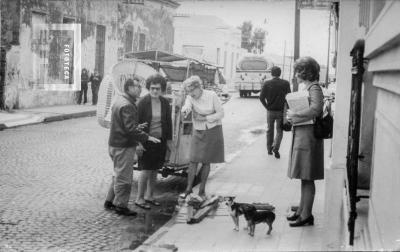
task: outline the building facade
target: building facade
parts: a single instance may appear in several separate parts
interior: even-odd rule
[[[236,71],[236,64],[243,51],[241,48],[241,30],[229,26],[216,16],[198,15],[182,15],[176,15],[174,19],[175,35],[174,52],[180,54],[198,59],[201,59],[216,65],[223,67],[223,73],[229,86],[232,83],[234,79]]]
[[[400,1],[366,0],[341,0],[339,4],[338,18],[339,22],[338,32],[337,71],[336,79],[337,83],[333,146],[331,165],[326,171],[325,214],[325,226],[323,250],[400,250],[400,202],[397,197],[400,190],[400,158],[398,154],[400,149],[400,80],[400,20],[398,16],[400,12]],[[355,117],[351,112],[355,104],[351,102],[356,93],[352,89],[353,74],[357,73],[350,54],[357,41],[357,48],[363,48],[364,66],[365,71],[362,77],[361,104],[359,135],[359,144],[357,162],[356,176],[349,170],[348,165],[350,160],[348,155],[349,143],[354,143],[349,130]],[[348,225],[351,215],[351,203],[356,205],[356,214],[353,245],[349,246],[352,239]],[[356,198],[352,198],[349,189],[356,180]]]
[[[121,60],[125,52],[150,50],[155,49],[172,52],[174,39],[173,16],[178,5],[174,0],[99,0],[95,1],[85,0],[47,1],[43,0],[2,0],[1,5],[2,28],[1,33],[1,61],[4,65],[0,88],[2,109],[26,108],[65,104],[75,104],[76,92],[60,91],[51,91],[43,89],[43,80],[49,78],[56,83],[61,77],[56,73],[59,63],[59,57],[53,57],[51,51],[61,50],[59,44],[48,39],[51,35],[43,33],[43,30],[37,27],[49,26],[55,24],[79,24],[81,39],[80,54],[81,68],[87,68],[92,74],[95,69],[102,75],[108,72],[111,66]]]

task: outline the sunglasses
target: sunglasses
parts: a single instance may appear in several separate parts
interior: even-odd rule
[[[161,90],[161,87],[150,87],[150,90],[159,91]]]

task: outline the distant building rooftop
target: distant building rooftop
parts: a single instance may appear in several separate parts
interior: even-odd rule
[[[227,24],[220,18],[216,16],[210,15],[195,15],[189,14],[179,13],[174,16],[175,26],[184,27],[213,27],[217,29],[226,29],[228,30],[240,32],[240,30],[231,26]]]

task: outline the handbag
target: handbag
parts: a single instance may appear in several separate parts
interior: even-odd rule
[[[283,131],[291,131],[292,129],[292,124],[289,122],[287,121],[283,123],[282,126]]]
[[[288,107],[288,105],[286,101],[285,102],[283,114],[283,118],[282,122],[281,127],[283,131],[291,131],[292,129],[292,123],[291,123],[286,119],[286,115]]]
[[[319,139],[328,139],[332,138],[333,132],[333,118],[331,114],[330,102],[326,101],[324,105],[324,111],[322,115],[323,116],[317,117],[316,116],[315,121],[313,129],[314,131],[314,136]]]

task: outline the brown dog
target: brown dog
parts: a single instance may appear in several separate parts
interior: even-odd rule
[[[264,222],[268,224],[269,228],[267,234],[269,235],[272,230],[272,225],[275,219],[275,213],[270,210],[262,210],[258,211],[254,205],[245,203],[238,203],[234,201],[234,197],[226,197],[226,204],[229,208],[230,214],[234,222],[235,226],[234,230],[239,231],[239,216],[244,215],[248,225],[249,235],[254,236],[255,229],[255,225]]]

